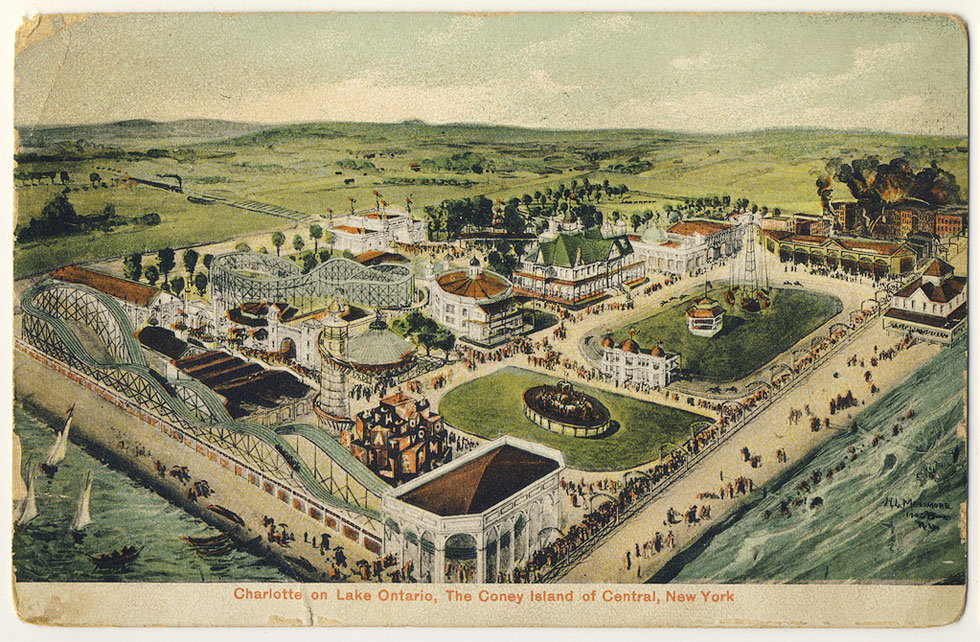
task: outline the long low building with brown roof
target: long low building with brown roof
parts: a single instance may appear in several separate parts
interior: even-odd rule
[[[511,436],[503,436],[480,446],[457,459],[382,495],[382,517],[384,521],[384,554],[396,554],[400,561],[412,563],[422,582],[482,583],[496,581],[499,574],[505,574],[528,560],[560,525],[560,500],[559,477],[565,466],[561,451]]]
[[[180,299],[172,294],[150,286],[81,267],[72,265],[63,267],[50,273],[50,277],[68,283],[83,285],[113,297],[125,311],[135,329],[139,330],[153,318],[160,326],[168,326],[175,321],[179,313]]]
[[[760,229],[760,239],[764,248],[772,253],[777,253],[782,261],[790,261],[801,264],[821,265],[830,268],[880,277],[888,275],[892,276],[910,272],[914,269],[917,255],[907,243],[869,239],[804,235],[780,230]]]

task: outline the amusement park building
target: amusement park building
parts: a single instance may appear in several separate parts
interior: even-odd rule
[[[341,252],[348,251],[356,255],[371,251],[382,251],[394,242],[410,245],[419,245],[425,243],[425,221],[414,220],[409,214],[397,211],[383,211],[373,210],[368,212],[349,216],[339,225],[333,226],[334,242],[334,249]]]
[[[507,341],[522,330],[522,313],[513,295],[510,282],[500,274],[482,269],[477,258],[472,258],[468,269],[451,270],[442,274],[435,279],[430,291],[429,313],[436,321],[454,331],[460,339],[485,347],[493,346]]]
[[[395,553],[403,563],[412,562],[421,581],[483,583],[496,581],[499,573],[506,573],[526,561],[561,527],[559,477],[566,464],[560,451],[510,436],[503,436],[480,446],[455,460],[382,495],[383,537],[384,554]]]
[[[772,253],[777,253],[782,261],[819,265],[876,276],[895,275],[909,272],[914,269],[917,254],[905,243],[864,239],[802,235],[789,232],[763,229],[761,233],[763,247]]]
[[[224,318],[216,320],[215,326],[219,332],[234,332],[238,334],[243,346],[269,353],[281,353],[284,358],[295,359],[296,363],[307,368],[317,368],[319,364],[319,356],[317,350],[317,338],[322,328],[326,310],[319,310],[299,315],[296,308],[283,303],[244,303],[227,311]]]
[[[592,228],[572,234],[558,234],[554,239],[540,242],[523,257],[513,274],[514,292],[520,294],[568,305],[576,305],[599,297],[608,290],[616,289],[641,281],[644,277],[643,261],[638,259],[629,240],[624,235],[605,239],[598,228]]]
[[[648,350],[642,349],[635,340],[629,337],[617,347],[611,336],[607,334],[600,343],[601,364],[600,368],[603,376],[613,381],[615,385],[632,384],[654,388],[666,387],[671,381],[678,368],[679,358],[678,354],[668,354],[658,344]]]
[[[433,465],[440,462],[446,455],[446,431],[440,416],[431,411],[428,401],[413,398],[399,391],[381,399],[376,407],[357,413],[353,427],[341,431],[341,443],[350,450],[353,456],[361,461],[378,476],[393,486],[400,484],[432,469]]]
[[[932,342],[947,343],[965,326],[967,314],[967,278],[955,276],[952,266],[936,258],[928,263],[920,277],[908,283],[894,294],[883,318],[884,327]]]
[[[686,274],[709,266],[717,260],[733,254],[741,247],[740,226],[724,222],[701,220],[690,220],[676,223],[667,229],[659,243],[654,237],[639,239],[635,246],[636,254],[645,260],[650,269],[673,274]]]
[[[152,319],[159,325],[167,326],[176,321],[181,307],[180,299],[172,294],[149,286],[76,266],[67,266],[50,273],[51,277],[67,283],[85,285],[114,298],[126,314],[134,328],[140,328]]]

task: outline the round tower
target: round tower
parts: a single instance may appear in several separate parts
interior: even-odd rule
[[[344,370],[333,362],[333,358],[346,359],[348,340],[348,323],[341,318],[339,306],[333,301],[318,340],[318,349],[321,364],[320,373],[320,392],[317,404],[322,412],[335,418],[348,418],[350,413],[346,387],[346,376]]]

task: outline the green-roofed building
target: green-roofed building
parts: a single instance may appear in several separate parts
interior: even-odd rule
[[[624,235],[604,237],[598,228],[591,228],[584,231],[558,234],[553,238],[539,241],[522,259],[512,278],[515,293],[569,305],[577,305],[600,297],[609,290],[617,290],[640,281],[644,278],[644,264],[635,254],[628,238]]]

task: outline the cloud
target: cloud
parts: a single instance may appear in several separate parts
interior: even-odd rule
[[[914,49],[908,43],[894,43],[871,49],[857,48],[853,53],[850,66],[840,73],[825,75],[810,73],[778,82],[765,89],[739,93],[708,89],[684,95],[649,99],[632,98],[610,108],[601,120],[625,127],[646,127],[684,130],[722,132],[773,127],[806,127],[882,129],[943,135],[962,135],[966,130],[966,101],[954,93],[948,95],[907,93],[896,99],[880,100],[869,87],[880,78],[899,79]],[[720,63],[711,53],[675,59],[670,62],[671,67],[683,71],[709,69]]]
[[[716,63],[716,57],[710,53],[706,52],[696,57],[682,57],[671,60],[668,64],[672,67],[681,71],[704,70],[712,68]]]
[[[561,35],[553,39],[536,42],[526,46],[517,51],[515,58],[518,62],[532,60],[536,57],[543,57],[581,53],[584,44],[594,47],[601,42],[613,36],[618,36],[630,30],[634,24],[633,18],[625,14],[614,14],[606,15],[601,14],[584,16],[567,31]]]
[[[323,84],[311,89],[271,94],[249,106],[255,120],[322,120],[388,122],[417,118],[436,123],[471,122],[526,124],[541,123],[540,114],[545,114],[568,97],[583,90],[580,86],[557,83],[544,71],[538,70],[514,81],[497,79],[484,82],[443,85],[424,85],[386,82],[378,75],[367,75],[334,83]]]

